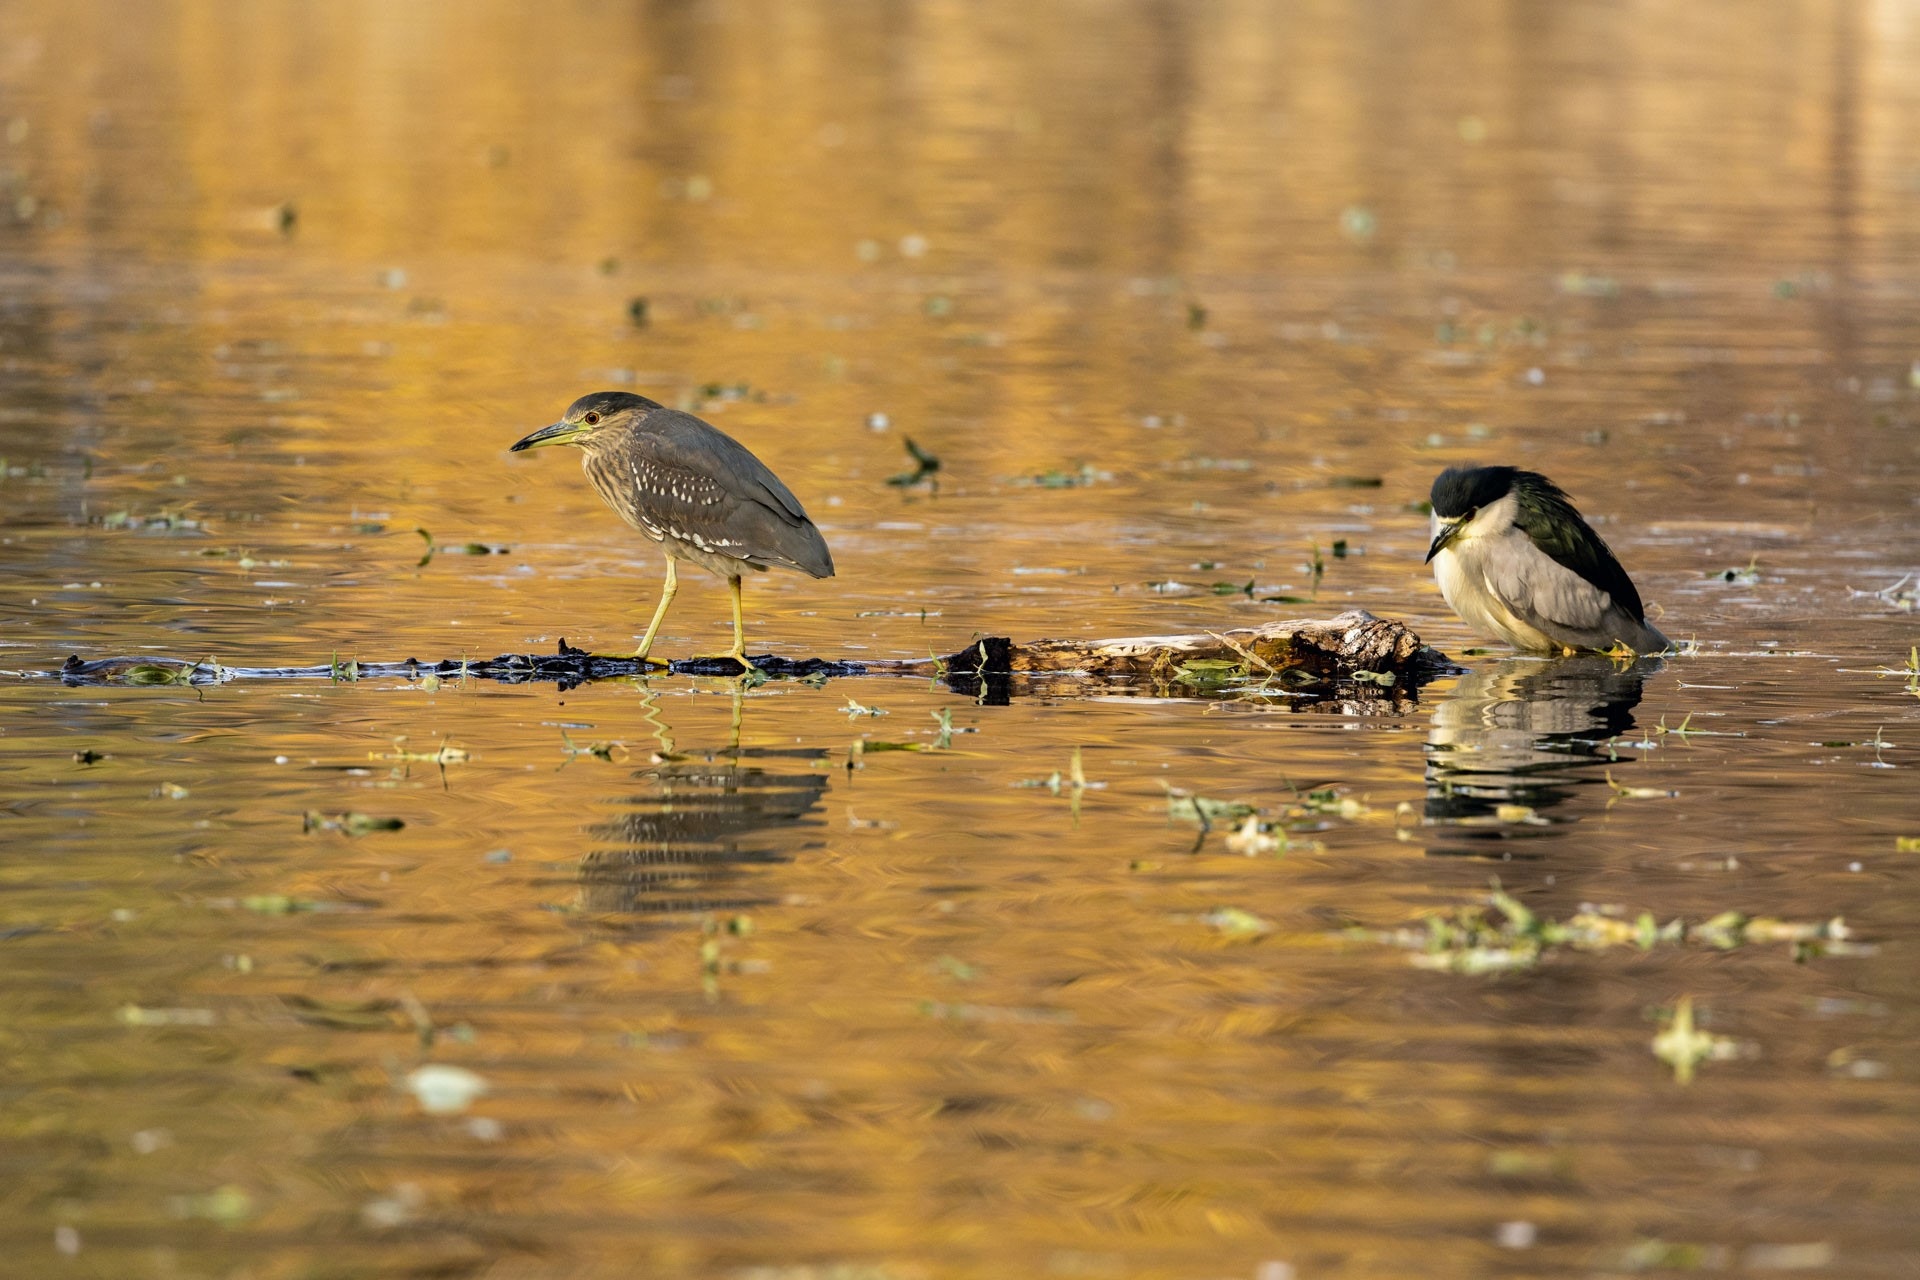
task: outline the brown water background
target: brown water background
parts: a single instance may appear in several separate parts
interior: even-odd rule
[[[1920,835],[1920,700],[1897,674],[1920,630],[1893,584],[1920,568],[1920,15],[1913,3],[957,3],[13,3],[0,11],[0,663],[0,828],[0,1274],[26,1276],[1238,1277],[1920,1273],[1920,855],[1896,843]],[[654,599],[658,558],[600,507],[568,453],[504,453],[580,393],[610,387],[693,407],[752,446],[810,506],[840,576],[748,583],[749,645],[790,655],[925,657],[986,634],[1094,636],[1215,629],[1357,606],[1401,618],[1454,655],[1473,644],[1424,573],[1426,486],[1448,462],[1506,460],[1550,473],[1610,538],[1666,630],[1698,651],[1636,672],[1488,655],[1381,716],[1329,715],[1274,697],[1036,696],[984,707],[926,680],[620,682],[576,688],[384,681],[69,688],[43,675],[73,653],[296,664],[630,646]],[[1484,900],[1493,877],[1536,912],[1844,919],[1861,947],[1798,962],[1786,944],[1555,952],[1524,973],[1434,973],[1362,935]],[[1282,813],[1331,788],[1284,853],[1247,858],[1168,811],[1165,785]],[[725,645],[725,589],[689,573],[660,645],[678,656]],[[1683,1085],[1649,1045],[1680,996],[1730,1050]],[[459,1113],[428,1114],[407,1080],[429,1062],[473,1071],[488,1089]],[[893,486],[908,435],[942,459],[938,488]],[[400,818],[399,831],[302,832],[308,812]],[[1048,788],[1079,747],[1090,789]],[[849,754],[859,737],[922,750]]]

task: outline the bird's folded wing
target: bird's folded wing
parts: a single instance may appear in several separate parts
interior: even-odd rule
[[[719,480],[733,497],[766,505],[789,524],[797,525],[809,519],[801,503],[768,467],[737,441],[692,416],[672,411],[658,411],[649,418],[651,453],[661,467]]]
[[[731,438],[686,414],[657,412],[640,444],[588,462],[589,475],[607,502],[656,541],[664,536],[708,553],[760,566],[793,568],[816,577],[833,576],[832,555],[799,502],[771,470]],[[637,503],[621,498],[622,486],[639,499]]]
[[[1490,583],[1498,584],[1501,593],[1515,613],[1554,639],[1573,644],[1567,633],[1587,633],[1600,626],[1613,602],[1611,595],[1542,551],[1523,535],[1501,539],[1489,552],[1484,571]]]
[[[1644,607],[1632,582],[1608,546],[1558,490],[1546,493],[1528,492],[1517,504],[1516,523],[1540,551],[1581,580],[1596,587],[1615,606],[1638,623],[1644,617]]]

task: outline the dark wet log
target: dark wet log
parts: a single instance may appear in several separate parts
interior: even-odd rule
[[[1454,667],[1402,623],[1352,610],[1329,620],[1296,620],[1197,634],[1090,640],[1042,640],[1020,643],[1001,637],[987,638],[942,659],[855,662],[759,655],[748,658],[762,678],[811,678],[938,673],[957,691],[1003,702],[1017,677],[1023,688],[1042,682],[1058,693],[1078,682],[1123,681],[1150,692],[1229,693],[1246,681],[1273,682],[1294,693],[1327,696],[1382,695],[1389,689],[1407,691]],[[512,654],[477,660],[370,662],[351,660],[304,667],[249,667],[157,657],[84,660],[75,655],[50,675],[72,685],[212,685],[239,679],[301,679],[346,682],[370,679],[441,680],[482,679],[508,683],[557,682],[563,689],[593,681],[649,674],[737,676],[732,659],[709,657],[643,664],[630,657],[596,655],[562,641],[553,655]]]
[[[352,682],[368,679],[482,679],[505,683],[556,682],[566,689],[591,681],[655,674],[739,676],[739,667],[728,657],[704,657],[646,664],[631,657],[598,655],[571,646],[562,638],[555,655],[507,654],[490,659],[374,661],[338,660],[322,665],[298,667],[252,667],[164,658],[110,658],[86,661],[72,655],[54,675],[67,684],[208,685],[239,679],[306,679]],[[749,661],[768,678],[863,675],[869,673],[869,664],[812,658],[792,659],[769,655],[749,655]]]

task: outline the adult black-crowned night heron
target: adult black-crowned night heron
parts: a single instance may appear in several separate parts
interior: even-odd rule
[[[676,561],[687,561],[729,580],[735,641],[729,655],[747,671],[741,608],[742,574],[779,566],[822,579],[834,575],[832,558],[820,534],[790,490],[745,447],[699,418],[627,392],[598,392],[577,399],[558,422],[527,435],[510,447],[512,452],[562,443],[581,448],[583,469],[599,495],[626,522],[663,547],[667,570],[657,608],[634,656],[644,661],[677,588]]]
[[[1446,601],[1476,632],[1522,649],[1553,652],[1626,648],[1638,654],[1671,649],[1670,640],[1647,622],[1638,592],[1604,541],[1589,527],[1562,490],[1542,475],[1508,466],[1449,468],[1435,480],[1431,493],[1433,538],[1427,556]]]

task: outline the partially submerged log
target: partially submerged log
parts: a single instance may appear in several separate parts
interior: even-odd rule
[[[556,654],[507,654],[489,659],[370,661],[339,659],[320,665],[291,667],[236,666],[212,661],[194,662],[165,657],[109,658],[85,661],[73,654],[54,675],[67,684],[207,685],[254,679],[327,680],[338,683],[373,679],[438,680],[482,679],[503,683],[557,682],[565,689],[589,682],[651,674],[739,676],[739,666],[729,657],[706,657],[646,663],[629,656],[600,655],[571,646],[561,637]],[[766,678],[840,677],[871,674],[875,664],[814,658],[792,659],[771,655],[749,655],[749,660]]]
[[[948,682],[985,681],[1004,672],[1011,692],[1044,688],[1060,693],[1082,683],[1128,684],[1156,694],[1222,695],[1245,691],[1249,683],[1305,697],[1400,698],[1431,679],[1459,669],[1402,623],[1354,609],[1327,620],[1287,620],[1215,632],[1086,640],[1040,640],[1021,644],[999,638],[984,639],[946,660]]]
[[[1064,672],[1093,676],[1164,679],[1195,663],[1224,662],[1276,677],[1287,671],[1303,671],[1325,679],[1360,671],[1399,678],[1417,676],[1423,667],[1433,665],[1435,674],[1451,665],[1404,624],[1355,609],[1326,621],[1296,620],[1270,622],[1259,626],[1195,634],[1090,640],[1039,640],[1022,644],[996,638],[983,640],[944,661],[954,669],[1027,673]]]
[[[958,692],[1002,702],[1017,688],[1066,689],[1078,683],[1124,683],[1157,693],[1219,694],[1259,683],[1301,696],[1403,695],[1436,676],[1457,669],[1402,623],[1355,609],[1328,620],[1291,620],[1197,634],[1089,640],[1040,640],[1023,643],[989,637],[947,657],[900,661],[840,661],[760,655],[749,658],[763,678],[820,678],[871,675],[938,675]],[[49,675],[71,685],[209,685],[244,679],[410,680],[484,679],[508,683],[552,681],[566,688],[587,682],[645,674],[736,676],[736,665],[728,658],[695,658],[648,666],[628,657],[596,655],[561,642],[553,655],[506,654],[492,659],[382,662],[338,661],[308,667],[248,667],[156,657],[83,660],[76,655]]]

